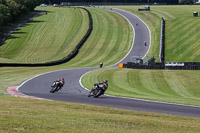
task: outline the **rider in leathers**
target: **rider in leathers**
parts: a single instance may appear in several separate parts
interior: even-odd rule
[[[65,83],[64,78],[62,78],[57,80],[54,82],[59,82],[58,87],[57,91],[58,90],[59,90],[63,87]]]
[[[104,82],[98,83],[98,87],[103,91],[103,95],[106,90],[107,90],[108,86],[108,80],[104,80]]]

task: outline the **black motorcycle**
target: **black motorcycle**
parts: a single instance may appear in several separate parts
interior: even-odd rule
[[[53,82],[53,84],[51,86],[50,94],[51,93],[53,93],[60,90],[61,89],[60,84],[58,81],[57,81]]]
[[[88,97],[93,96],[95,98],[97,98],[101,95],[103,95],[103,91],[96,83],[88,95]]]

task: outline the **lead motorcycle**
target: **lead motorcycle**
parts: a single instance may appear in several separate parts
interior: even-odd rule
[[[51,86],[50,94],[51,93],[53,93],[60,90],[61,89],[60,84],[58,81],[57,81],[53,82],[53,84]]]
[[[97,98],[102,95],[103,95],[103,90],[97,85],[99,84],[94,84],[94,86],[88,95],[88,97],[94,96],[92,97]]]

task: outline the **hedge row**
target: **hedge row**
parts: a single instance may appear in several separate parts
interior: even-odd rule
[[[86,34],[85,35],[77,45],[75,49],[68,55],[62,59],[54,61],[43,63],[37,63],[31,64],[33,63],[28,64],[20,63],[0,63],[0,67],[6,67],[4,66],[9,67],[34,67],[49,66],[59,65],[65,63],[69,61],[73,58],[78,54],[79,50],[83,45],[90,35],[93,29],[93,22],[91,13],[87,10],[88,9],[82,8],[80,6],[80,8],[85,10],[88,14],[89,20],[89,27]]]

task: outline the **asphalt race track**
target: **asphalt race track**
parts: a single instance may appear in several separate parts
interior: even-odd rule
[[[61,101],[78,103],[95,105],[100,106],[111,107],[123,109],[140,111],[147,112],[161,113],[189,117],[200,118],[200,107],[172,104],[156,102],[141,100],[124,98],[109,96],[104,95],[98,98],[91,98],[93,97],[88,98],[87,96],[89,92],[81,86],[79,82],[82,76],[86,73],[95,69],[100,69],[98,68],[83,68],[79,69],[71,69],[51,72],[37,76],[24,82],[18,89],[20,92],[27,95],[45,99]],[[150,45],[150,32],[147,26],[136,16],[132,14],[121,10],[113,9],[111,10],[120,14],[126,18],[135,29],[135,38],[133,42],[133,46],[130,51],[124,59],[112,66],[113,67],[117,67],[119,63],[124,63],[128,61],[132,61],[136,57],[141,56],[139,57],[144,58],[149,49]],[[65,86],[59,92],[53,93],[49,93],[52,82],[57,79],[62,77],[66,78],[65,79]],[[146,40],[147,46],[143,45]]]

